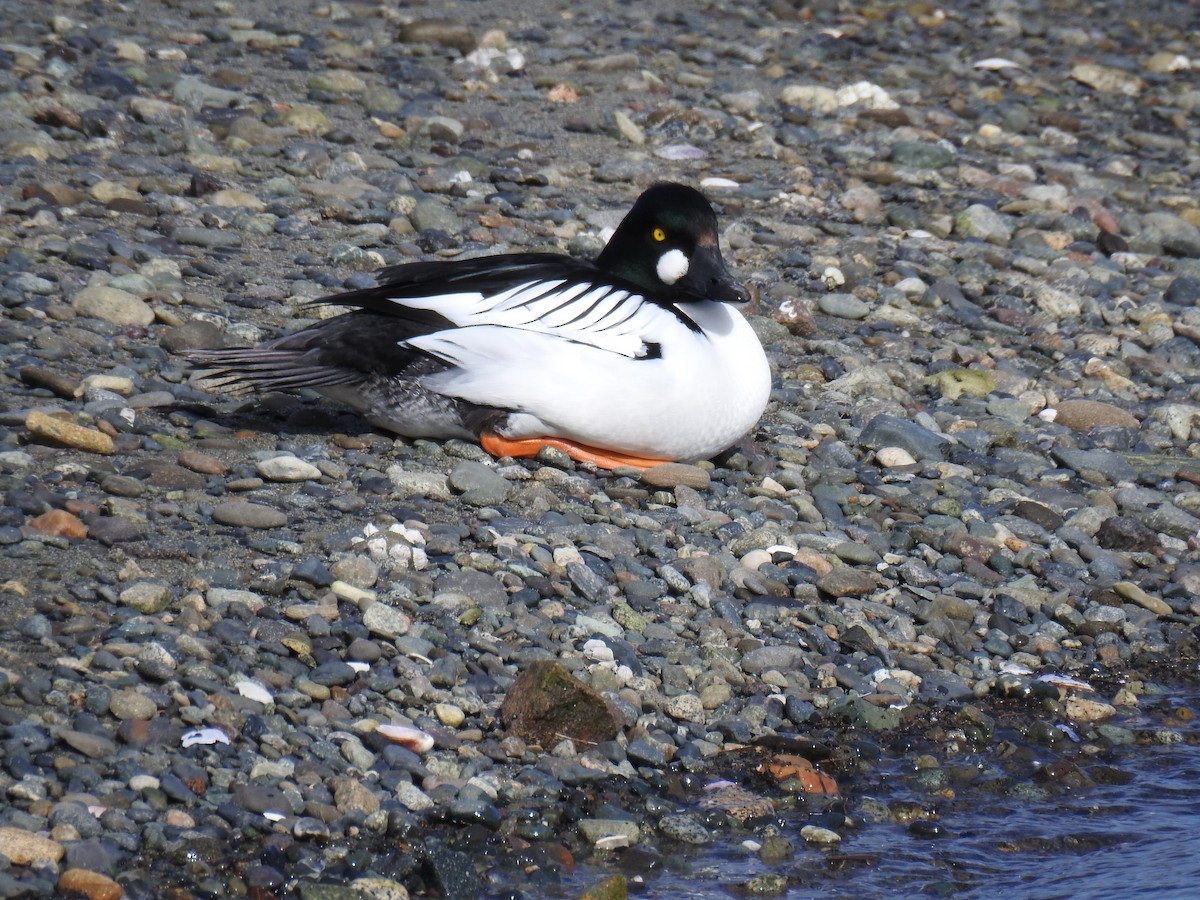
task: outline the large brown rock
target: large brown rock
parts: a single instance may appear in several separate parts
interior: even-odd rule
[[[501,720],[505,727],[526,741],[548,749],[568,738],[580,749],[614,738],[624,724],[621,714],[592,689],[576,679],[557,661],[543,660],[535,662],[521,674],[509,690],[501,709]]]

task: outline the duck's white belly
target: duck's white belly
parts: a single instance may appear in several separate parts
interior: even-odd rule
[[[740,312],[724,303],[688,303],[687,312],[705,331],[697,334],[672,316],[661,316],[661,325],[643,339],[662,348],[660,358],[633,359],[587,345],[511,329],[500,329],[504,334],[455,334],[456,340],[470,340],[471,365],[422,380],[429,388],[479,404],[514,410],[503,430],[507,438],[565,436],[594,446],[646,456],[685,460],[707,458],[729,447],[756,424],[768,400],[771,374],[760,342]]]

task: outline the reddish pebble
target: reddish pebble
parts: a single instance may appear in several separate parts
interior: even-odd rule
[[[91,502],[77,499],[70,499],[64,505],[66,511],[76,516],[85,514],[92,515],[100,515],[100,507]]]
[[[29,525],[41,534],[59,537],[65,537],[73,539],[82,539],[87,537],[88,529],[77,517],[64,510],[55,509],[36,517],[30,521]]]
[[[201,474],[222,476],[226,473],[227,467],[216,458],[206,454],[195,451],[184,451],[177,457],[177,463],[184,468]]]

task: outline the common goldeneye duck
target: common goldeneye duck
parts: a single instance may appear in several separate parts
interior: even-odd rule
[[[760,341],[735,305],[748,299],[747,291],[728,272],[720,252],[715,212],[701,193],[684,185],[662,182],[643,192],[594,263],[554,253],[526,253],[394,266],[381,270],[377,286],[320,300],[356,309],[249,348],[203,351],[192,354],[200,383],[216,389],[292,391],[309,388],[354,407],[372,424],[410,438],[468,438],[495,456],[534,456],[547,445],[605,468],[627,465],[644,468],[666,461],[705,459],[728,448],[755,425],[768,402],[770,370]]]

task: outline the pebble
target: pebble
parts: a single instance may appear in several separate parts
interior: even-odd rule
[[[147,720],[153,717],[157,711],[157,706],[151,698],[138,691],[130,689],[126,689],[115,693],[109,703],[109,710],[118,720],[142,719]]]
[[[1093,400],[1076,399],[1061,401],[1055,408],[1055,422],[1077,431],[1085,431],[1100,426],[1107,426],[1137,429],[1140,425],[1138,419],[1127,411],[1112,404]]]
[[[147,326],[154,321],[154,310],[141,298],[129,292],[118,288],[98,284],[86,287],[74,294],[71,301],[72,308],[81,316],[88,316],[118,325],[134,325]]]
[[[272,457],[258,461],[255,466],[255,470],[259,476],[268,481],[289,483],[313,480],[319,480],[322,476],[320,469],[310,463],[292,456],[282,455]]]
[[[25,420],[25,427],[32,437],[48,441],[87,452],[101,454],[111,454],[116,450],[112,437],[100,431],[34,410],[29,413]]]
[[[80,540],[88,536],[88,527],[75,516],[64,510],[51,510],[30,520],[28,525],[38,532],[43,534]]]
[[[878,584],[878,578],[875,573],[847,567],[835,568],[817,580],[816,585],[820,591],[834,597],[851,596],[860,596],[872,592]]]
[[[915,465],[917,461],[908,451],[901,447],[881,447],[876,453],[876,459],[881,466],[890,468]]]
[[[830,829],[814,825],[806,825],[800,829],[800,835],[806,842],[815,844],[826,845],[831,845],[840,843],[842,839],[836,832]]]
[[[593,844],[610,837],[617,836],[624,838],[628,847],[637,844],[641,837],[641,830],[636,822],[626,820],[597,818],[580,819],[577,825],[580,832],[586,840]]]
[[[825,314],[839,318],[856,320],[866,318],[870,312],[870,306],[866,302],[851,294],[845,293],[828,293],[820,296],[817,303],[818,309]]]
[[[273,507],[251,502],[225,502],[214,507],[212,513],[213,522],[223,525],[263,529],[280,528],[287,524],[287,515]]]
[[[695,490],[705,490],[710,486],[711,477],[708,471],[698,466],[679,463],[663,463],[644,470],[640,476],[642,482],[655,487],[674,489],[682,485]]]
[[[659,829],[669,837],[687,844],[699,845],[708,843],[713,840],[713,836],[703,824],[695,815],[688,813],[664,815],[658,824]]]
[[[448,477],[449,488],[461,495],[463,502],[477,506],[489,506],[503,503],[513,491],[513,485],[491,467],[472,460],[464,460],[456,465],[451,471]]]
[[[28,866],[39,860],[59,861],[65,853],[63,845],[58,842],[15,827],[0,826],[0,854],[7,858],[13,865]]]
[[[71,896],[81,895],[91,900],[119,900],[125,893],[118,882],[98,872],[77,868],[71,868],[64,871],[59,877],[57,885],[59,891]]]
[[[119,598],[121,603],[131,607],[142,613],[153,614],[161,612],[169,606],[172,598],[171,587],[165,583],[144,581],[133,584],[122,591]]]
[[[966,238],[975,238],[1002,246],[1007,246],[1012,236],[1012,226],[1006,218],[995,210],[982,204],[973,204],[962,211],[955,220],[955,232]]]
[[[1126,581],[1114,583],[1113,589],[1123,597],[1159,616],[1169,616],[1173,611],[1170,605],[1161,599],[1150,594],[1134,583]]]

